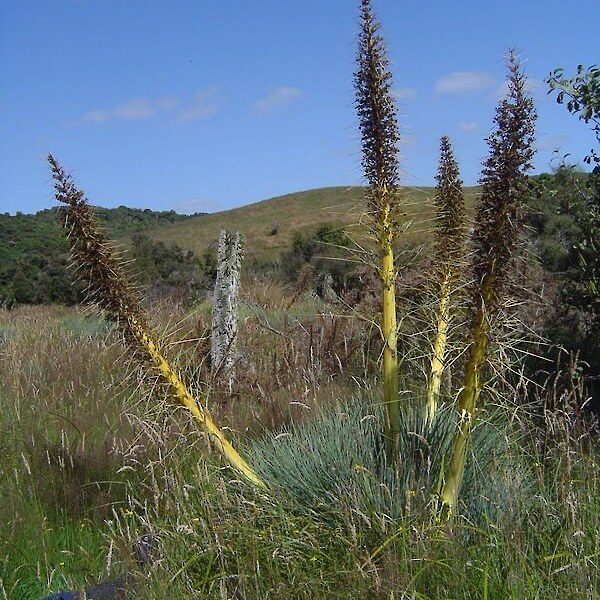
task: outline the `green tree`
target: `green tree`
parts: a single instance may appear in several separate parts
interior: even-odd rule
[[[590,165],[593,161],[596,165],[591,176],[588,191],[583,193],[584,208],[576,215],[577,223],[582,235],[573,245],[577,257],[578,267],[573,271],[570,284],[565,291],[570,303],[579,307],[584,307],[590,316],[588,337],[592,340],[597,338],[600,334],[600,154],[593,148],[583,160]],[[562,104],[566,103],[567,109],[586,123],[593,123],[597,140],[600,145],[600,69],[595,64],[589,67],[579,64],[575,77],[569,78],[565,77],[563,68],[555,69],[546,80],[549,85],[549,93],[557,91],[557,102]]]
[[[549,93],[557,91],[557,101],[560,105],[565,103],[570,113],[576,114],[586,123],[592,122],[597,140],[600,144],[600,69],[595,65],[586,68],[583,64],[579,64],[575,77],[570,78],[564,77],[564,69],[558,68],[551,72],[546,81],[549,85]],[[600,157],[593,148],[590,154],[583,159],[589,164],[593,161],[600,164]]]

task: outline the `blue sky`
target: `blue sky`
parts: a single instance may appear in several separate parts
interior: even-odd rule
[[[71,172],[92,203],[110,207],[121,205],[184,212],[223,210],[281,194],[328,185],[356,185],[362,183],[353,83],[358,0],[31,0],[24,2],[0,0],[0,162],[4,174],[0,183],[0,212],[31,212],[54,205],[52,185],[44,158],[50,151]],[[581,0],[577,4],[556,0],[450,1],[374,0],[373,5],[386,35],[400,115],[403,184],[433,185],[438,157],[438,139],[443,134],[451,135],[465,184],[476,183],[505,73],[506,48],[518,48],[539,110],[536,171],[549,170],[555,148],[578,163],[594,144],[593,132],[547,95],[543,78],[558,65],[573,73],[577,64],[599,62],[600,44],[597,39],[598,0]]]

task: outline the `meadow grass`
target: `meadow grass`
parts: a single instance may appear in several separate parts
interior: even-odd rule
[[[0,313],[0,487],[0,598],[30,600],[61,589],[80,588],[134,567],[131,549],[138,537],[151,531],[158,542],[150,570],[139,572],[134,598],[166,598],[596,598],[599,592],[600,524],[600,482],[596,432],[573,424],[558,412],[546,415],[545,435],[515,406],[511,411],[489,408],[476,431],[461,513],[451,524],[439,523],[434,496],[452,420],[442,419],[430,430],[410,405],[403,411],[402,470],[388,470],[381,451],[381,415],[375,383],[363,377],[376,357],[367,352],[368,326],[329,313],[313,299],[300,299],[287,321],[283,310],[292,295],[282,290],[261,291],[246,287],[241,347],[245,356],[237,393],[229,397],[216,387],[209,401],[234,432],[252,463],[272,485],[270,496],[253,490],[205,452],[205,441],[192,430],[184,413],[166,413],[160,391],[126,360],[110,326],[94,315],[57,307],[25,308]],[[184,312],[156,308],[179,367],[197,381],[210,376],[197,340],[208,310],[200,310],[184,321]],[[402,378],[409,383],[414,374],[404,362]],[[343,354],[357,338],[356,351]]]

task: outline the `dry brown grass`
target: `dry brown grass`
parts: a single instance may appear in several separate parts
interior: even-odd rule
[[[166,334],[177,354],[177,364],[197,386],[209,383],[209,407],[219,422],[244,436],[280,427],[295,418],[309,415],[312,408],[346,398],[354,387],[353,378],[364,378],[373,368],[373,360],[377,359],[377,333],[368,321],[357,320],[341,305],[328,304],[309,293],[300,294],[279,284],[246,278],[241,290],[238,354],[236,365],[237,376],[232,392],[221,388],[215,383],[210,363],[210,304],[203,305],[190,315],[180,315],[182,319],[177,327],[164,325],[165,330],[175,330],[174,334]]]
[[[200,255],[217,239],[221,229],[239,230],[246,239],[246,256],[264,261],[275,261],[283,251],[288,250],[295,233],[307,233],[325,222],[344,227],[352,236],[362,239],[367,231],[364,213],[364,188],[356,186],[323,188],[296,193],[266,200],[238,208],[195,218],[170,226],[161,227],[147,232],[151,238],[168,243],[175,243]],[[406,197],[408,220],[414,222],[413,227],[399,240],[402,245],[415,246],[431,239],[434,189],[426,187],[406,187],[401,191]],[[478,188],[465,188],[467,209],[472,212],[478,192]],[[274,223],[279,225],[278,234],[272,235]]]

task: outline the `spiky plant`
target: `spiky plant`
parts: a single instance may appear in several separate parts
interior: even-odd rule
[[[450,405],[441,405],[433,420],[428,420],[417,403],[404,403],[400,414],[399,461],[390,468],[384,449],[383,410],[368,393],[362,393],[334,407],[330,406],[319,408],[310,420],[292,424],[282,431],[274,432],[252,443],[248,450],[256,469],[273,490],[280,490],[297,502],[299,510],[307,510],[315,519],[327,521],[344,513],[343,508],[364,518],[369,528],[388,527],[416,513],[428,519],[430,512],[431,490],[439,486],[445,458],[452,448],[457,415]],[[512,477],[523,485],[527,476],[518,465],[519,456],[506,450],[514,437],[506,426],[506,421],[499,412],[488,419],[480,421],[474,430],[465,475],[468,491],[464,499],[468,518],[479,525],[494,517],[503,500],[510,492]]]
[[[48,158],[54,181],[56,199],[66,205],[63,224],[68,229],[72,255],[80,277],[87,285],[87,299],[102,308],[108,318],[116,323],[127,345],[139,359],[150,365],[159,374],[169,393],[176,401],[189,410],[199,428],[207,434],[211,442],[231,465],[256,486],[266,487],[262,480],[239,454],[190,392],[177,371],[172,367],[152,331],[142,309],[136,292],[128,281],[121,263],[114,255],[113,251],[91,210],[82,191],[78,190],[71,178],[50,154]]]
[[[466,222],[464,199],[458,164],[455,160],[450,139],[446,136],[442,136],[440,144],[440,158],[435,201],[437,209],[437,223],[435,237],[435,256],[434,261],[437,279],[436,286],[437,309],[436,330],[432,348],[430,371],[427,394],[426,411],[430,421],[435,416],[447,352],[447,336],[452,317],[451,312],[452,297],[459,279],[464,251],[464,241]]]
[[[510,51],[508,59],[508,93],[499,103],[494,120],[495,129],[488,139],[489,156],[485,162],[481,177],[482,195],[477,214],[473,237],[474,249],[472,261],[473,281],[471,296],[472,302],[469,350],[459,402],[461,417],[441,496],[444,509],[450,515],[455,509],[463,475],[470,435],[476,417],[475,410],[482,387],[482,374],[491,338],[491,325],[502,302],[512,267],[512,260],[518,241],[522,208],[526,191],[526,173],[532,167],[534,131],[536,115],[532,100],[526,90],[526,80],[514,51]]]
[[[356,99],[362,142],[362,164],[369,188],[367,197],[372,226],[378,244],[381,264],[379,271],[383,286],[382,310],[383,364],[385,423],[388,457],[393,461],[398,445],[399,425],[397,337],[395,290],[396,275],[393,245],[398,229],[398,146],[399,138],[396,107],[391,90],[391,74],[383,38],[379,32],[380,28],[372,12],[370,0],[361,0],[359,44],[357,59],[357,70],[354,76]]]

